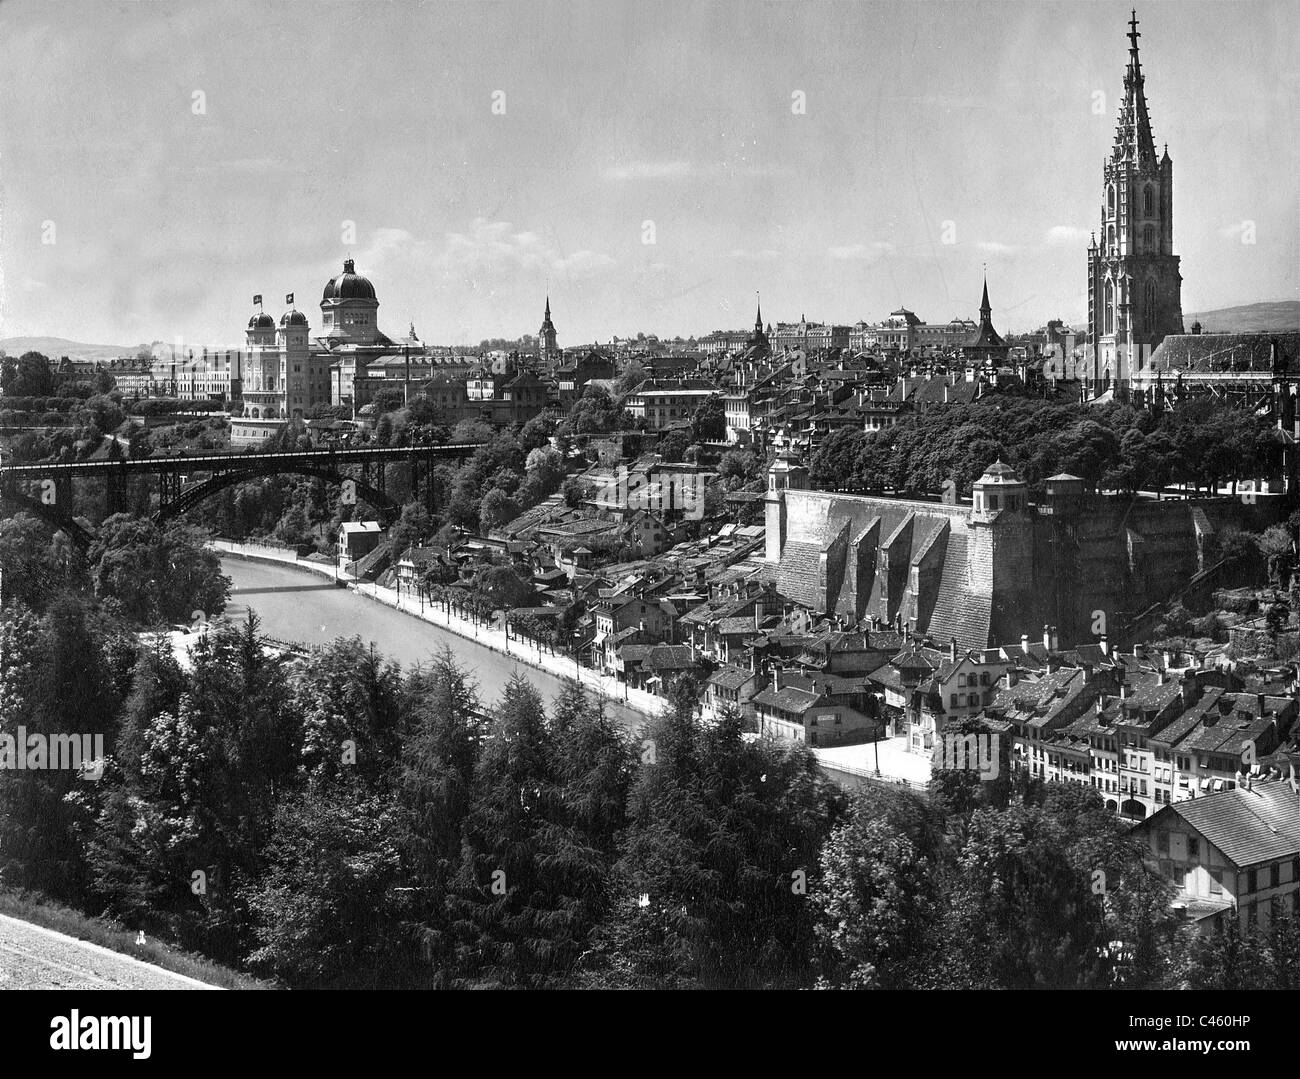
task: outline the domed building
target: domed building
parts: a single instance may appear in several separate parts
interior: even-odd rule
[[[320,306],[323,337],[332,345],[345,343],[357,345],[392,344],[379,331],[377,325],[377,309],[379,305],[373,285],[368,278],[355,272],[354,261],[349,258],[343,262],[343,272],[330,279],[325,286]]]

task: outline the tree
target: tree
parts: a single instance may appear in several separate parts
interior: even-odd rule
[[[577,476],[568,476],[562,483],[561,490],[564,503],[569,509],[578,509],[585,500],[591,497],[590,490],[590,485]]]
[[[535,594],[530,577],[511,566],[495,566],[485,570],[479,575],[478,584],[479,590],[491,608],[508,610],[519,607],[530,606]]]
[[[888,821],[879,796],[872,792],[856,796],[846,818],[836,826],[821,853],[821,879],[811,896],[819,915],[816,934],[825,955],[823,962],[826,984],[854,988],[909,988],[918,985],[924,968],[934,958],[928,954],[929,927],[938,914],[937,867],[906,833]]]
[[[129,617],[146,626],[161,621],[188,623],[194,610],[210,618],[224,611],[229,592],[230,580],[221,574],[219,558],[203,546],[202,537],[191,527],[175,522],[163,530],[151,521],[120,513],[104,520],[87,554],[91,581],[97,595],[116,598]]]
[[[387,542],[395,557],[399,558],[407,549],[424,545],[434,532],[434,523],[426,508],[420,502],[411,502],[404,505],[398,521],[393,524],[388,531]]]
[[[802,984],[813,943],[813,913],[804,893],[816,869],[816,852],[829,829],[841,795],[820,774],[811,753],[802,748],[744,741],[739,715],[724,715],[716,725],[703,730],[695,717],[695,688],[689,681],[676,688],[664,716],[648,725],[641,742],[641,762],[629,800],[629,826],[624,834],[615,871],[622,896],[589,964],[589,974],[598,984],[635,985],[658,983],[730,987]],[[635,946],[634,956],[610,954],[630,942]]]
[[[479,764],[474,802],[466,819],[461,861],[447,906],[453,914],[461,970],[466,974],[479,972],[491,979],[527,988],[539,988],[565,979],[577,961],[599,909],[603,871],[599,854],[578,833],[564,826],[562,801],[553,769],[554,751],[540,698],[532,686],[516,675],[506,686],[494,728]]]
[[[104,637],[89,621],[80,599],[66,595],[54,601],[36,629],[23,613],[6,619],[5,644],[16,648],[16,655],[5,654],[6,665],[15,664],[5,675],[4,687],[15,699],[0,703],[9,718],[29,733],[44,738],[46,760],[30,759],[22,770],[9,760],[0,770],[0,877],[11,883],[77,902],[84,896],[88,878],[80,837],[92,821],[87,786],[68,760],[53,757],[73,737],[80,752],[84,735],[107,746],[113,745],[117,702],[103,653]]]
[[[506,524],[519,515],[520,511],[519,506],[499,488],[493,488],[483,497],[479,513],[480,528],[485,532],[489,532]]]
[[[710,397],[696,410],[692,419],[691,438],[692,442],[720,441],[726,437],[726,418],[722,398],[716,395]]]
[[[393,813],[378,797],[351,783],[331,789],[312,788],[287,800],[277,811],[273,837],[267,853],[268,868],[264,877],[243,892],[254,922],[257,947],[249,955],[250,963],[298,986],[368,985],[395,961],[402,961],[391,898],[401,864],[393,832]]]
[[[444,969],[453,957],[446,906],[450,883],[458,864],[464,822],[472,803],[481,727],[478,692],[447,646],[427,667],[416,667],[408,674],[403,690],[407,732],[403,740],[397,791],[397,841],[411,898],[402,911],[404,923],[420,945],[420,953],[438,969]]]
[[[355,637],[338,639],[315,651],[297,667],[291,690],[298,703],[303,725],[301,767],[314,783],[329,784],[355,779],[368,789],[381,790],[387,785],[400,752],[401,716],[401,673],[396,664],[383,658],[373,646]]]

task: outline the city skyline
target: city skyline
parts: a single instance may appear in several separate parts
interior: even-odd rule
[[[749,325],[757,289],[775,318],[876,322],[902,303],[932,323],[972,316],[986,263],[997,326],[1024,332],[1055,316],[1081,324],[1087,303],[1085,247],[1099,220],[1099,183],[1122,95],[1130,5],[882,5],[772,4],[681,6],[678,21],[625,6],[540,5],[165,5],[59,5],[18,4],[4,7],[6,128],[1,136],[3,336],[48,335],[124,345],[179,336],[196,343],[238,341],[256,292],[316,314],[317,292],[347,256],[376,284],[381,328],[449,345],[536,332],[548,290],[562,347],[642,330],[670,337]],[[1296,72],[1286,49],[1300,19],[1284,4],[1233,5],[1234,33],[1222,34],[1222,6],[1147,4],[1140,8],[1143,65],[1156,140],[1176,161],[1174,249],[1182,258],[1186,312],[1295,297],[1299,221],[1294,193],[1270,180],[1296,171]],[[261,34],[219,33],[255,14]],[[1218,63],[1205,66],[1204,42],[1214,41]],[[359,66],[372,53],[392,62]]]

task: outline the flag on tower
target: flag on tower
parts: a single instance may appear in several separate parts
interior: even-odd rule
[[[292,306],[294,303],[294,293],[290,293],[286,295],[286,304]]]
[[[256,305],[261,306],[263,302],[262,295],[260,294],[255,294],[253,298],[253,303]]]

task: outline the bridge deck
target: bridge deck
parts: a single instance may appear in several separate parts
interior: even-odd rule
[[[200,454],[116,460],[0,465],[0,481],[55,477],[62,475],[83,476],[99,473],[136,474],[161,474],[256,469],[288,462],[333,465],[379,461],[399,462],[432,457],[465,455],[477,449],[483,443],[445,443],[441,444],[395,447],[358,447],[293,451]]]

